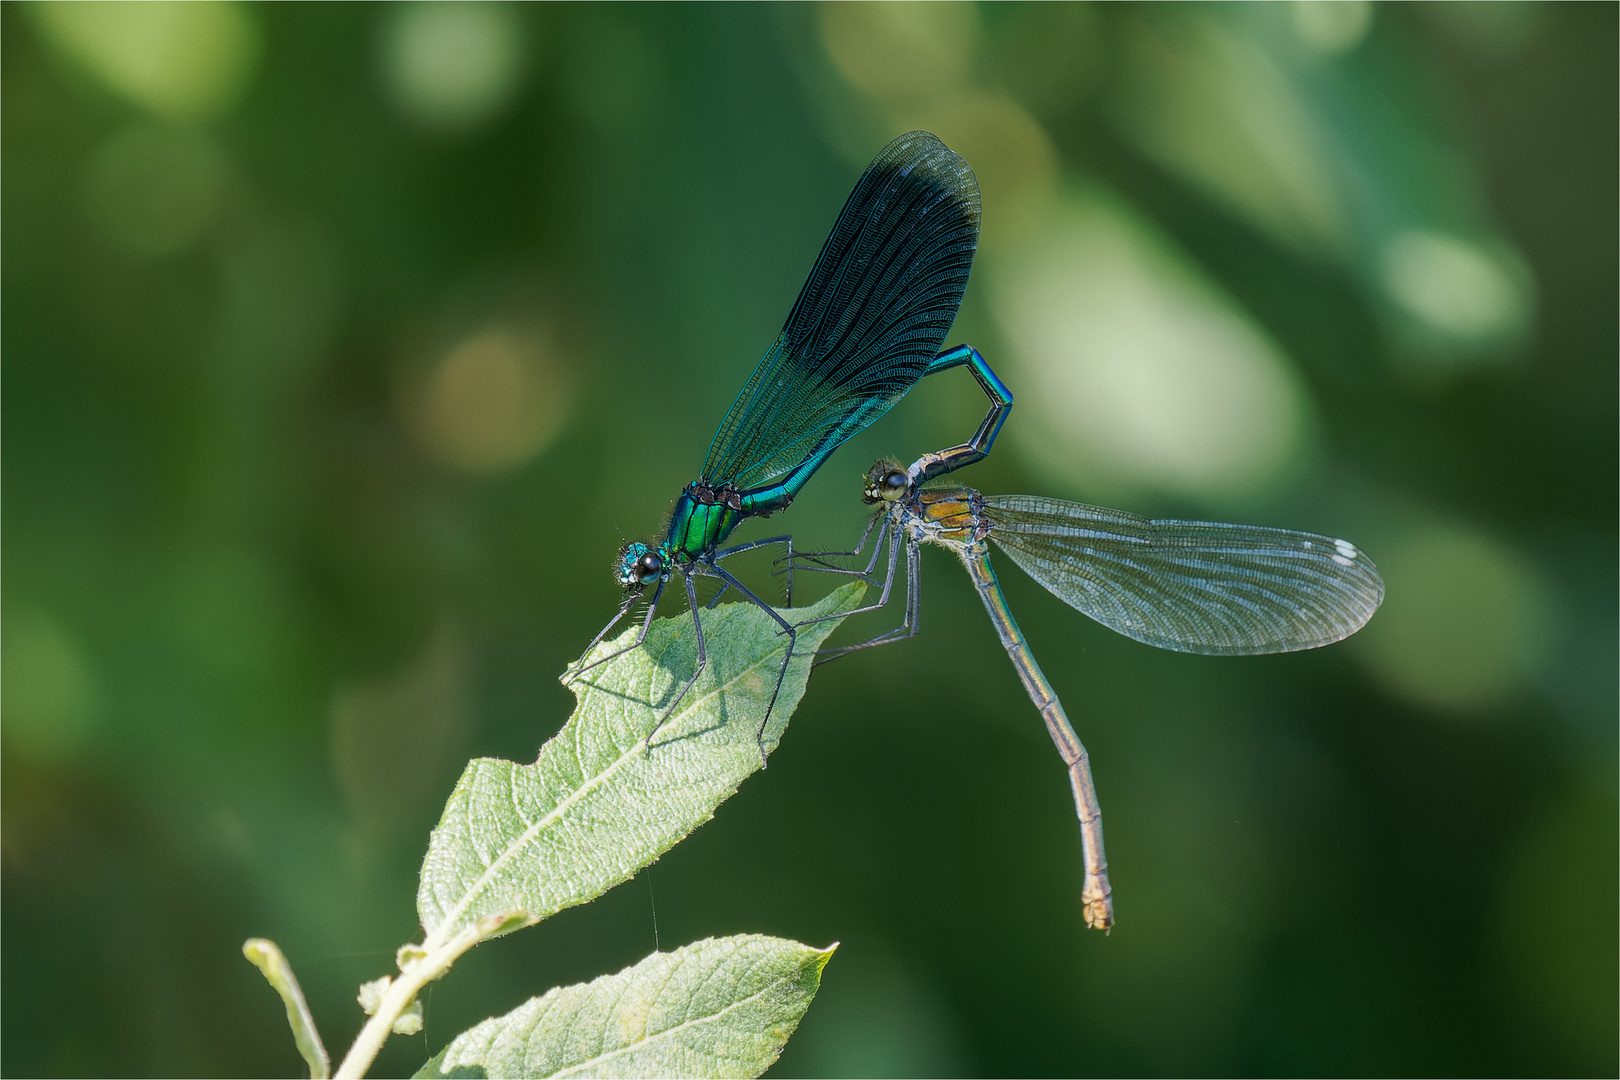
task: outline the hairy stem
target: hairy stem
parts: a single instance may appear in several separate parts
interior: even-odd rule
[[[330,1060],[318,1033],[299,985],[284,955],[276,944],[268,939],[254,938],[244,942],[243,954],[259,968],[283,1000],[297,1048],[307,1063],[312,1080],[327,1080],[330,1074]]]
[[[401,974],[390,983],[375,1012],[362,1030],[334,1075],[335,1080],[357,1080],[365,1075],[400,1016],[426,984],[440,978],[461,955],[492,933],[510,925],[511,920],[497,917],[468,926],[444,943],[426,951],[416,951],[410,959],[401,964]]]

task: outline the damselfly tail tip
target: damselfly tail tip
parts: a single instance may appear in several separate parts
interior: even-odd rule
[[[1105,934],[1110,932],[1114,924],[1114,917],[1110,890],[1091,882],[1083,891],[1082,900],[1082,912],[1085,923],[1089,928],[1103,930]]]

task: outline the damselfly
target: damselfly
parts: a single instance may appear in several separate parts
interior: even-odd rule
[[[694,576],[713,576],[771,615],[789,640],[776,685],[778,692],[797,638],[792,625],[718,563],[733,554],[778,543],[793,551],[789,535],[720,547],[741,521],[784,509],[836,447],[875,421],[924,376],[968,365],[992,403],[974,438],[956,449],[975,461],[990,450],[1010,397],[978,352],[968,345],[939,351],[960,305],[976,252],[981,196],[968,163],[926,131],[912,131],[884,147],[857,181],[776,341],[766,353],[713,437],[701,476],[682,490],[661,543],[628,543],[621,551],[616,574],[626,593],[618,612],[586,650],[586,656],[620,622],[650,585],[654,590],[639,632],[627,647],[570,669],[565,681],[642,643],[672,573],[680,571],[694,623],[698,658],[694,672],[675,695],[664,717],[672,712],[707,665]]]
[[[1082,891],[1083,916],[1088,925],[1107,930],[1114,921],[1098,801],[1086,752],[1010,611],[989,559],[990,540],[1052,594],[1116,632],[1160,648],[1213,655],[1251,655],[1310,649],[1344,639],[1365,624],[1383,599],[1384,585],[1372,561],[1349,541],[1276,528],[1146,518],[1120,511],[1036,496],[986,496],[966,487],[921,487],[924,480],[969,463],[952,451],[926,455],[909,467],[879,460],[868,473],[863,500],[880,506],[854,551],[830,554],[859,556],[877,529],[876,546],[865,570],[840,569],[822,561],[829,555],[799,555],[799,565],[873,579],[886,544],[889,562],[879,601],[864,611],[887,603],[904,549],[907,598],[901,627],[856,645],[822,651],[817,661],[914,636],[919,630],[920,544],[936,543],[957,553],[982,600],[999,637],[1067,766],[1080,824],[1086,875]]]

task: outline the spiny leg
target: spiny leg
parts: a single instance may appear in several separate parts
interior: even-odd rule
[[[646,737],[648,750],[651,750],[651,740],[675,712],[683,698],[691,689],[704,670],[707,662],[705,642],[692,572],[683,571],[683,580],[696,633],[697,659],[693,673],[675,696],[665,714],[660,718]]]
[[[879,599],[874,603],[853,609],[846,613],[806,620],[795,625],[803,626],[830,619],[840,619],[881,609],[888,603],[896,573],[897,563],[902,537],[897,527],[888,543],[889,563]],[[884,550],[885,537],[888,533],[890,521],[886,519],[878,535],[878,545],[866,570],[861,571],[832,567],[810,566],[801,568],[816,572],[840,574],[858,577],[869,582],[873,580],[872,572]],[[836,553],[841,554],[860,554],[858,549],[853,553]],[[866,541],[863,535],[862,545]]]
[[[794,651],[797,637],[796,628],[772,608],[721,567],[710,564],[705,571],[719,577],[767,613],[782,629],[789,638],[788,647],[784,655],[773,692],[756,736],[756,741],[761,755],[762,769],[769,766],[763,744],[763,737]]]
[[[718,560],[750,549],[768,544],[781,543],[785,545],[786,554],[774,560],[773,564],[786,562],[786,606],[790,609],[793,605],[793,572],[795,568],[794,558],[793,539],[792,535],[784,535],[716,551],[714,558]],[[772,569],[773,578],[784,572]]]
[[[783,535],[748,542],[716,551],[712,558],[716,560],[772,544],[785,544],[788,554],[773,561],[773,565],[785,560],[789,561],[787,587],[787,606],[792,607],[792,560],[794,556],[791,535]],[[720,589],[706,606],[712,610],[730,586],[723,581]],[[773,570],[771,575],[775,576],[778,572]]]
[[[822,561],[827,558],[851,558],[861,555],[874,527],[881,521],[886,521],[887,509],[880,507],[869,520],[856,547],[850,551],[830,551],[802,552],[798,557],[823,564],[816,568],[838,573],[857,574],[860,572],[829,566]],[[877,558],[880,553],[883,533],[879,532],[879,549],[874,551],[873,559],[866,572],[868,576],[875,566]]]
[[[614,617],[594,636],[580,656],[570,668],[580,664],[627,614],[639,597],[634,592],[625,595]],[[566,686],[570,679],[570,673],[566,672],[560,679]]]
[[[650,601],[639,632],[632,643],[592,662],[565,673],[559,680],[566,686],[572,685],[586,671],[633,650],[641,645],[648,633],[656,612],[657,605],[667,582],[660,581]],[[581,656],[582,661],[625,615],[639,598],[640,593],[633,593],[627,597],[616,616],[593,640]]]
[[[869,521],[856,548],[847,552],[807,552],[799,554],[799,558],[815,565],[801,565],[799,569],[858,577],[872,581],[875,568],[882,555],[885,538],[894,519],[893,511],[887,507],[881,507]],[[831,558],[848,558],[861,556],[874,526],[879,526],[877,541],[873,554],[864,571],[830,564],[827,560]]]
[[[834,659],[862,649],[884,645],[916,636],[920,629],[920,543],[914,538],[907,538],[906,543],[907,564],[906,569],[907,586],[905,612],[900,626],[866,641],[833,649],[818,651],[812,666],[819,666]],[[890,581],[894,573],[894,562],[891,557]],[[895,543],[900,543],[897,536]]]

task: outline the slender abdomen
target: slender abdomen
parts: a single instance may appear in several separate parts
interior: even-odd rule
[[[1089,767],[1089,755],[1070,724],[1056,694],[1041,671],[1004,598],[990,561],[986,542],[982,538],[972,543],[955,545],[1003,645],[1031,699],[1035,703],[1068,770],[1081,831],[1087,877],[1082,890],[1083,917],[1088,925],[1105,930],[1113,926],[1113,912],[1101,823],[1100,806]]]

